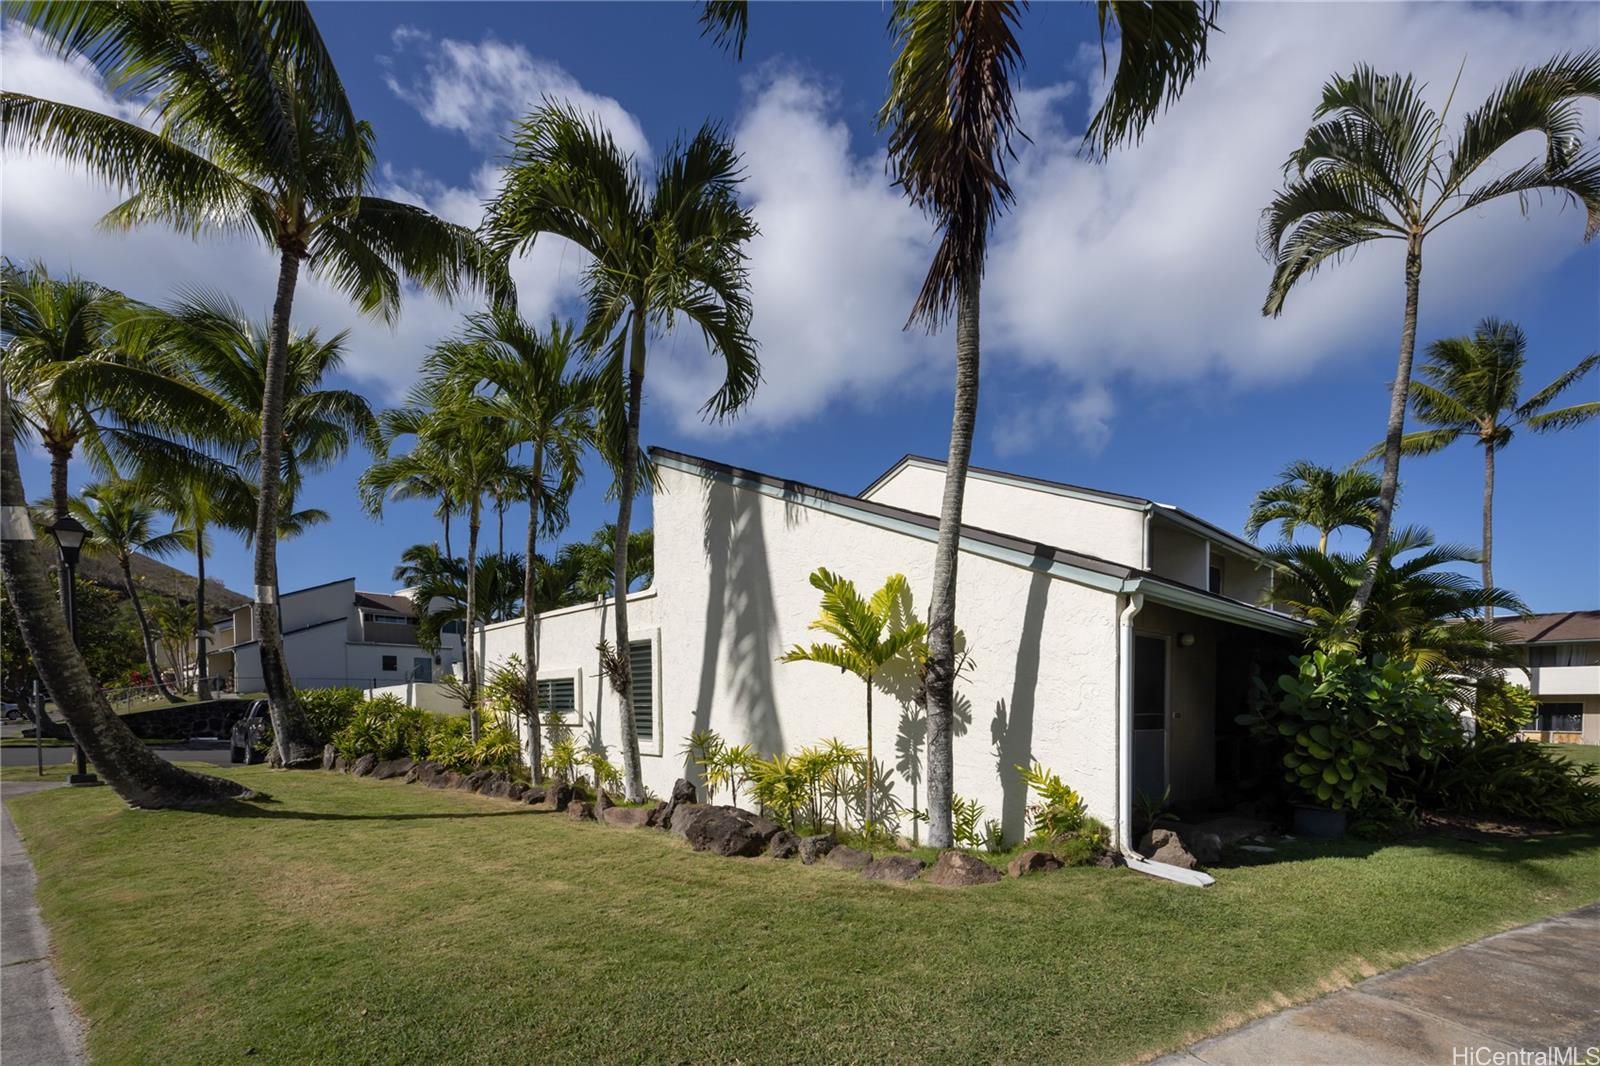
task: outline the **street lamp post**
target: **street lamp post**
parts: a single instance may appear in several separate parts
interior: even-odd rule
[[[56,542],[60,560],[59,591],[69,633],[76,648],[77,642],[77,631],[75,607],[75,570],[81,549],[88,533],[86,528],[68,514],[58,514],[46,528]],[[69,785],[98,785],[98,778],[88,771],[85,752],[80,742],[74,737],[76,772],[68,776]]]

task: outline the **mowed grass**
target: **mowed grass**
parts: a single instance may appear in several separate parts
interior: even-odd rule
[[[1572,763],[1600,765],[1600,745],[1574,744],[1545,744],[1543,748],[1556,756]],[[1600,773],[1591,775],[1591,779],[1600,779]]]
[[[611,829],[480,797],[319,773],[237,768],[224,771],[274,795],[274,802],[216,813],[126,811],[108,789],[49,790],[9,801],[40,874],[40,900],[68,990],[88,1018],[91,1058],[101,1063],[315,1062],[557,1062],[1120,1061],[1136,1059],[1453,944],[1600,899],[1600,834],[1571,834],[1522,842],[1295,845],[1256,865],[1220,870],[1214,888],[1185,888],[1122,870],[1079,869],[972,890],[871,883],[835,869],[694,854],[664,833]]]

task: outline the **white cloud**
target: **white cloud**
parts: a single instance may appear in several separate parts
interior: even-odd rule
[[[1112,420],[1117,406],[1111,391],[1104,383],[1092,382],[1070,391],[1066,388],[1045,391],[1054,393],[1046,400],[1016,397],[1005,402],[1005,417],[991,420],[991,439],[996,450],[1002,457],[1034,452],[1042,447],[1059,450],[1062,439],[1074,441],[1080,449],[1091,454],[1101,452],[1110,440]]]
[[[435,39],[430,33],[402,25],[392,35],[394,54],[381,59],[387,69],[385,81],[395,94],[413,106],[431,126],[464,133],[476,146],[494,150],[513,122],[539,106],[545,98],[561,101],[596,118],[612,134],[621,149],[648,161],[650,154],[649,142],[636,118],[613,98],[587,91],[559,64],[533,56],[522,46],[487,37],[476,44],[451,38]],[[420,73],[410,73],[420,61]]]

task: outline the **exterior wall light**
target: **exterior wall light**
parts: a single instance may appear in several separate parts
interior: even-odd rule
[[[1181,647],[1190,647],[1194,645],[1196,641],[1196,636],[1192,633],[1185,632],[1178,634],[1178,642]]]

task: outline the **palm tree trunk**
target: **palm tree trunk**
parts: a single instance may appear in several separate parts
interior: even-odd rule
[[[645,320],[640,307],[635,307],[632,322],[632,347],[627,387],[626,436],[619,474],[619,503],[614,545],[613,583],[616,600],[614,613],[617,653],[624,665],[626,682],[618,696],[621,719],[621,739],[625,795],[627,802],[636,803],[644,799],[639,743],[632,704],[631,659],[628,624],[628,546],[633,502],[636,491],[643,380],[645,369]]]
[[[285,768],[321,766],[318,739],[295,694],[285,657],[279,620],[276,554],[282,448],[282,427],[289,324],[300,259],[293,250],[282,250],[278,286],[272,316],[261,413],[259,495],[254,534],[255,540],[253,622],[278,757]]]
[[[952,713],[955,658],[955,624],[957,569],[965,485],[978,404],[980,351],[979,309],[981,280],[974,274],[963,282],[958,298],[956,330],[956,376],[953,417],[934,568],[934,579],[930,608],[928,642],[929,659],[927,689],[928,755],[927,791],[929,846],[952,847],[951,803],[953,795]]]
[[[873,677],[870,673],[866,679],[867,688],[866,701],[866,754],[864,811],[867,834],[870,838],[874,825],[874,778],[872,702],[873,690]]]
[[[0,572],[6,594],[15,608],[19,629],[39,674],[67,725],[98,773],[131,806],[145,808],[193,808],[237,798],[250,798],[255,794],[237,783],[179,769],[148,748],[112,710],[72,641],[63,610],[48,581],[42,559],[28,543],[7,540],[0,552]],[[11,431],[9,397],[0,397],[0,505],[6,514],[25,514],[26,498]]]
[[[51,470],[51,495],[55,516],[68,514],[69,493],[68,488],[68,469],[73,449],[72,442],[53,439],[45,443],[50,456]]]
[[[451,514],[449,500],[446,496],[443,523],[443,535],[446,560],[453,559],[450,534],[451,528]]]
[[[1319,529],[1319,543],[1318,548],[1319,554],[1326,555],[1330,532],[1328,529]]]
[[[535,441],[532,454],[528,522],[525,547],[526,561],[523,588],[524,628],[524,654],[526,683],[525,704],[529,711],[531,776],[536,784],[543,781],[541,728],[543,723],[538,700],[538,683],[537,610],[535,600],[535,564],[537,537],[539,490],[542,483],[542,451]]]
[[[171,703],[182,703],[181,698],[171,691],[163,679],[156,652],[156,642],[137,590],[137,586],[131,572],[131,560],[123,556],[119,561],[129,599],[135,614],[140,633],[147,664],[151,671],[153,681],[161,695]]]
[[[478,684],[474,634],[476,599],[475,575],[478,537],[480,529],[481,502],[476,498],[469,507],[469,535],[466,573],[465,640],[464,663],[468,700],[469,729],[472,742],[476,744],[480,738],[480,718],[477,705]]]
[[[1397,490],[1401,448],[1412,370],[1417,324],[1421,266],[1421,237],[1412,237],[1408,242],[1405,269],[1406,296],[1402,335],[1395,378],[1391,386],[1391,402],[1387,424],[1378,510],[1372,533],[1364,577],[1351,604],[1350,626],[1356,626],[1372,594],[1384,546],[1388,540]]]
[[[210,696],[208,682],[209,676],[206,641],[202,634],[206,631],[205,584],[205,524],[197,522],[195,531],[196,539],[197,582],[196,589],[196,673],[199,698],[204,699]]]
[[[1485,472],[1482,508],[1482,583],[1485,593],[1493,586],[1492,567],[1492,547],[1493,499],[1495,483],[1495,446],[1491,443],[1486,443],[1484,449]],[[1486,603],[1484,609],[1485,620],[1493,620],[1494,608]]]

